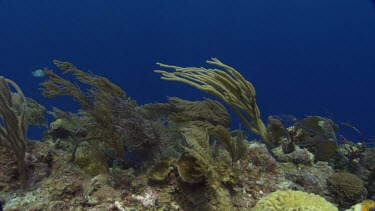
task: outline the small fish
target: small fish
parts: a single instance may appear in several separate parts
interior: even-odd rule
[[[44,70],[40,69],[34,71],[32,71],[32,75],[35,77],[40,77],[40,78],[45,76],[46,74]]]

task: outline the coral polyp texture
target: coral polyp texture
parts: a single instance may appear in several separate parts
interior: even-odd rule
[[[367,192],[364,187],[363,183],[355,174],[345,173],[336,173],[330,176],[327,180],[327,184],[329,189],[331,193],[334,197],[336,202],[343,207],[348,208],[352,205],[360,202],[365,199]]]
[[[334,206],[334,205],[327,201],[322,197],[314,194],[310,194],[305,192],[299,191],[288,190],[286,191],[277,191],[270,194],[259,200],[255,207],[254,206],[253,211],[292,211],[296,210],[301,211],[338,211],[338,208]]]

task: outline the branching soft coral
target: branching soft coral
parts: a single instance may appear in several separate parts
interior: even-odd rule
[[[221,160],[219,161],[214,154],[218,152],[219,148],[229,152],[231,158],[233,163],[244,157],[246,150],[246,146],[244,146],[243,140],[231,136],[229,129],[221,125],[216,126],[208,122],[197,121],[193,121],[181,128],[181,132],[185,139],[186,143],[184,147],[185,153],[179,158],[178,163],[181,178],[186,182],[194,183],[201,181],[204,177],[210,186],[218,187],[221,180],[220,176],[218,172],[220,169],[220,163],[224,163],[227,161]],[[186,169],[190,169],[188,175]],[[219,146],[215,144],[219,142]],[[214,141],[218,139],[218,142]],[[186,170],[183,172],[180,170]],[[194,170],[194,173],[190,172]],[[184,180],[185,177],[188,178]]]
[[[78,85],[64,79],[53,72],[47,69],[44,70],[49,78],[49,80],[40,84],[45,87],[42,89],[44,97],[51,98],[58,96],[71,96],[78,100],[82,105],[87,107],[88,110],[93,109],[94,104],[92,103],[101,98],[98,98],[99,93],[104,94],[108,94],[112,96],[121,98],[125,98],[125,92],[121,88],[116,85],[112,83],[107,79],[103,77],[97,76],[91,73],[87,73],[78,69],[71,63],[54,60],[54,64],[62,70],[64,74],[69,73],[73,73],[76,78],[81,82],[91,86],[88,92],[83,92]]]
[[[178,167],[180,174],[181,178],[186,182],[195,183],[200,181],[204,177],[210,186],[218,187],[220,182],[220,178],[216,168],[214,159],[213,158],[214,147],[209,143],[209,134],[207,126],[211,125],[209,123],[197,122],[192,122],[192,123],[181,129],[181,131],[185,139],[187,146],[183,148],[185,148],[186,153],[181,156],[178,161]],[[194,164],[190,168],[186,168],[188,165],[186,163]],[[190,169],[190,171],[186,171],[186,169]],[[190,162],[186,162],[187,159]]]
[[[72,64],[67,62],[63,62],[55,60],[54,62],[64,73],[73,73],[77,80],[90,88],[86,91],[82,91],[77,83],[71,82],[46,69],[45,71],[49,79],[41,84],[43,86],[42,90],[45,97],[51,98],[59,96],[70,96],[72,97],[81,104],[80,114],[86,116],[92,120],[84,132],[89,134],[87,136],[91,140],[99,140],[101,147],[116,149],[118,153],[117,157],[123,157],[124,149],[121,138],[122,135],[118,133],[113,123],[112,119],[114,111],[112,108],[114,108],[112,104],[118,99],[125,99],[127,94],[119,87],[103,77],[97,76],[91,73],[87,73],[78,69]],[[74,129],[70,128],[71,132],[79,128]],[[68,121],[69,117],[64,119]],[[73,121],[70,125],[74,125]],[[60,114],[64,114],[61,111]]]
[[[128,151],[138,150],[141,149],[148,152],[144,159],[151,156],[156,153],[161,151],[165,146],[165,142],[169,137],[169,135],[165,129],[161,121],[150,119],[145,119],[139,111],[135,105],[133,105],[126,100],[122,100],[118,99],[116,103],[114,103],[114,113],[112,117],[113,123],[118,131],[123,134],[124,134],[126,141],[125,145]]]
[[[30,98],[26,98],[27,102],[27,111],[26,109],[27,122],[29,125],[42,126],[47,126],[46,120],[45,118],[46,108],[34,100]]]
[[[27,174],[25,164],[25,157],[27,138],[27,128],[28,126],[26,116],[27,102],[25,97],[22,91],[16,83],[10,80],[0,76],[0,120],[3,120],[0,123],[0,147],[4,147],[12,151],[16,158],[18,169],[20,173],[20,179],[23,186],[26,184],[27,178]],[[16,92],[10,91],[12,86]]]
[[[95,119],[90,115],[83,111],[78,112],[78,114],[69,112],[69,113],[65,112],[54,107],[52,112],[47,112],[51,115],[57,120],[51,124],[51,130],[55,132],[52,132],[58,135],[59,131],[66,131],[69,133],[68,137],[70,136],[73,143],[71,162],[75,161],[76,157],[76,152],[78,148],[82,146],[83,143],[87,143],[91,145],[96,145],[101,143],[91,143],[93,142],[97,142],[104,138],[96,133],[92,133],[88,134],[95,126]]]
[[[165,103],[147,104],[141,107],[148,113],[153,116],[165,116],[167,119],[177,123],[183,122],[194,121],[207,121],[215,125],[222,125],[226,127],[230,124],[231,118],[229,114],[226,109],[220,102],[209,99],[205,99],[204,101],[191,101],[185,100],[175,97],[168,97],[169,103]]]
[[[223,68],[225,70],[215,69],[211,69],[191,67],[185,67],[174,66],[158,63],[159,66],[164,68],[173,69],[175,72],[169,72],[161,70],[155,70],[155,72],[163,75],[162,78],[164,80],[182,82],[213,95],[222,100],[234,111],[244,125],[252,132],[260,136],[263,141],[268,145],[271,145],[268,137],[266,128],[260,117],[260,112],[256,102],[256,94],[255,89],[252,84],[248,81],[238,72],[233,68],[221,62],[218,59],[214,58],[212,60],[208,60],[207,63]]]

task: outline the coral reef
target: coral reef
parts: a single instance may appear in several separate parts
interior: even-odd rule
[[[311,166],[296,165],[292,163],[280,163],[279,166],[284,172],[285,176],[293,185],[293,189],[297,190],[301,190],[309,193],[313,193],[317,194],[326,198],[330,198],[330,193],[327,186],[327,180],[335,171],[325,162],[318,162]]]
[[[355,174],[361,178],[363,177],[363,162],[366,156],[364,155],[363,155],[365,150],[365,146],[363,143],[359,143],[347,142],[347,143],[340,145],[332,157],[332,161],[331,159],[330,164],[334,168],[342,171],[346,171]]]
[[[64,74],[71,73],[74,77],[68,80],[45,68],[48,79],[42,83],[43,95],[48,98],[70,96],[80,105],[77,112],[67,112],[54,107],[49,113],[55,120],[43,134],[43,141],[27,141],[26,130],[28,125],[46,126],[44,107],[31,99],[25,98],[17,85],[10,80],[0,77],[0,200],[3,210],[205,210],[318,210],[368,209],[375,204],[365,197],[375,197],[375,152],[364,143],[353,143],[342,137],[342,144],[336,139],[337,125],[330,119],[318,116],[309,116],[301,120],[289,115],[269,116],[267,129],[261,119],[255,96],[255,89],[240,73],[216,59],[211,59],[208,63],[223,69],[187,68],[158,64],[164,68],[171,69],[175,72],[157,71],[166,80],[183,82],[215,96],[232,109],[249,131],[243,131],[240,127],[235,131],[230,130],[231,116],[220,102],[208,99],[201,101],[190,101],[174,97],[169,98],[169,102],[140,105],[128,97],[122,89],[105,78],[79,70],[72,63],[54,61]],[[259,135],[263,142],[249,139],[249,132]],[[329,202],[339,204],[338,208]]]
[[[314,155],[306,149],[302,149],[297,146],[295,148],[293,152],[286,154],[285,154],[283,148],[282,150],[282,145],[271,150],[275,158],[280,162],[291,162],[296,164],[311,165],[314,163]]]
[[[281,147],[283,154],[288,154],[298,150],[295,146],[307,149],[313,154],[316,161],[320,161],[329,162],[335,153],[338,145],[335,132],[339,127],[330,119],[317,116],[310,116],[298,121],[295,120],[292,125],[286,128],[278,116],[270,116],[268,119],[268,126],[267,130],[272,144],[271,148],[276,148]],[[277,150],[280,155],[282,154],[280,150]]]

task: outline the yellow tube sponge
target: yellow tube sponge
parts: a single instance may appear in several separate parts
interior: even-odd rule
[[[339,211],[334,205],[327,201],[322,197],[318,195],[313,194],[300,191],[286,190],[288,191],[277,191],[270,194],[259,200],[253,210],[256,211],[290,211],[294,210],[305,211]]]

